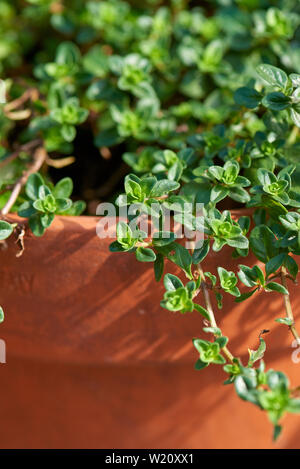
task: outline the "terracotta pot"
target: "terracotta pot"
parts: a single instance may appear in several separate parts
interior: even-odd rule
[[[137,262],[134,257],[126,254],[111,254],[108,250],[111,239],[98,239],[95,229],[98,219],[91,217],[57,217],[42,239],[27,233],[25,240],[25,251],[21,258],[15,258],[18,249],[13,240],[9,240],[7,249],[1,252],[1,278],[0,299],[6,315],[0,334],[7,347],[7,363],[1,366],[0,409],[0,447],[5,448],[257,448],[271,447],[271,426],[263,413],[250,404],[240,401],[231,386],[221,386],[225,376],[221,367],[210,367],[200,372],[194,371],[193,365],[197,358],[190,339],[202,335],[203,320],[197,313],[182,315],[162,310],[159,303],[163,295],[163,286],[154,282],[152,266]],[[286,370],[294,385],[299,385],[299,365],[292,362],[292,340],[286,328],[274,322],[274,318],[284,316],[282,295],[262,293],[239,305],[226,295],[223,310],[217,313],[223,332],[231,338],[230,347],[236,356],[246,357],[246,347],[257,348],[259,332],[264,328],[272,331],[265,336],[268,347],[266,358],[269,367]],[[299,448],[299,416],[290,416],[285,421],[285,430],[275,447]],[[210,253],[204,264],[204,269],[215,272],[218,264],[235,271],[240,260],[231,260],[231,249],[224,248],[220,254]],[[294,287],[290,288],[296,318],[300,314],[299,298]],[[256,261],[250,257],[242,262],[251,265]],[[170,265],[170,271],[177,271]]]

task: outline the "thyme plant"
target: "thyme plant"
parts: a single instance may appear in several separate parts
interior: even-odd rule
[[[282,295],[287,317],[276,318],[299,341],[288,292],[289,282],[295,281],[298,274],[300,186],[299,146],[300,104],[300,54],[299,41],[300,8],[298,0],[210,0],[195,6],[197,2],[185,0],[130,2],[122,0],[0,0],[0,75],[1,81],[0,128],[0,242],[4,243],[9,236],[16,236],[22,254],[26,225],[10,217],[10,212],[18,212],[36,236],[41,236],[51,224],[55,214],[80,215],[85,209],[85,202],[71,200],[72,180],[67,176],[54,185],[48,168],[61,168],[72,164],[82,130],[102,158],[120,157],[133,171],[125,180],[125,193],[118,196],[116,205],[138,204],[141,213],[152,214],[162,226],[164,208],[174,211],[174,220],[192,231],[203,230],[206,236],[202,247],[189,250],[179,243],[172,228],[149,240],[143,230],[120,223],[112,250],[134,252],[139,261],[153,262],[156,280],[164,277],[165,293],[161,307],[184,313],[195,311],[201,314],[206,322],[207,340],[196,338],[194,344],[199,356],[196,369],[221,364],[240,396],[266,410],[275,428],[274,435],[279,436],[281,418],[285,412],[298,412],[300,405],[296,390],[291,389],[284,373],[264,369],[262,359],[266,344],[261,336],[258,351],[250,351],[248,364],[234,356],[216,321],[210,297],[214,294],[221,308],[223,294],[232,295],[232,301],[245,301],[251,296],[276,291]],[[230,247],[235,257],[241,257],[240,272],[230,272],[222,262],[222,249],[226,244]],[[210,249],[220,252],[220,265],[217,272],[204,272],[203,267]],[[232,206],[252,208],[253,214],[234,221],[229,210]],[[183,271],[182,280],[163,270],[166,259],[177,264]],[[246,264],[249,248],[265,268]],[[117,190],[124,173],[120,170],[113,178],[113,190]],[[205,205],[203,215],[199,216],[195,208],[198,203]],[[185,203],[193,204],[192,210],[185,210]],[[249,290],[240,292],[241,282]]]

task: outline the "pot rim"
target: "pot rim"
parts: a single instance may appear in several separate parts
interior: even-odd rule
[[[84,225],[86,221],[87,222],[94,220],[97,221],[103,217],[99,215],[81,215],[77,216],[73,215],[55,215],[54,221],[46,231],[46,232],[54,226],[55,220],[68,220],[81,221]],[[241,216],[246,215],[251,216],[255,208],[248,208],[244,208],[232,209],[227,210],[234,216]],[[21,223],[28,224],[28,219],[21,217],[15,212],[10,212],[5,218],[9,221],[10,217],[17,220]],[[116,216],[116,219],[119,219],[121,217]],[[113,217],[107,216],[108,219]],[[222,210],[223,213],[226,210]]]

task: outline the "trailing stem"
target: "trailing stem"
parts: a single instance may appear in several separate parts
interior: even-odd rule
[[[33,100],[37,100],[39,96],[39,94],[38,90],[33,88],[29,88],[18,98],[5,104],[4,108],[3,108],[5,113],[8,114],[10,113],[24,104],[27,100],[31,99]]]
[[[287,318],[289,318],[292,322],[292,323],[289,327],[290,330],[299,345],[300,345],[300,337],[295,325],[295,321],[290,300],[290,298],[289,294],[284,294],[284,301],[286,312]],[[286,268],[282,265],[281,272],[281,278],[282,284],[288,291],[286,278],[287,277],[287,273]]]
[[[217,324],[213,310],[212,306],[208,289],[206,285],[206,283],[204,273],[200,264],[198,264],[197,267],[197,272],[199,273],[201,280],[201,287],[206,307],[206,309],[209,315],[210,321],[211,326],[218,328]],[[231,363],[233,363],[234,357],[228,349],[226,345],[222,350],[224,354]]]
[[[8,200],[0,212],[3,217],[8,214],[18,197],[20,193],[22,188],[26,183],[30,175],[36,172],[40,169],[46,158],[47,154],[46,150],[42,147],[40,147],[35,150],[33,157],[33,161],[26,171],[23,174],[16,182],[13,187],[11,194]]]
[[[20,154],[22,152],[27,152],[32,150],[37,146],[42,144],[42,140],[38,139],[35,139],[25,144],[20,146],[17,150],[12,153],[4,160],[0,162],[0,168],[5,166],[9,163],[16,159]]]

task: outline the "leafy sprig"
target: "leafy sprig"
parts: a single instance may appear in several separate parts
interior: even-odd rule
[[[295,176],[298,170],[297,164],[292,164],[285,156],[297,143],[297,134],[294,129],[291,114],[281,116],[287,109],[272,108],[269,104],[275,93],[289,94],[297,81],[294,75],[289,77],[278,69],[264,65],[258,68],[258,74],[276,91],[270,91],[267,100],[263,98],[264,88],[251,94],[251,111],[261,123],[261,130],[256,132],[252,142],[245,127],[240,127],[245,134],[245,141],[231,128],[219,128],[215,140],[212,134],[200,135],[190,139],[184,153],[188,158],[182,158],[183,150],[177,153],[170,150],[159,152],[155,149],[147,154],[148,171],[142,170],[142,177],[130,175],[125,179],[125,193],[118,197],[117,204],[138,202],[141,212],[151,214],[147,207],[147,203],[156,201],[160,208],[167,207],[173,210],[174,220],[192,232],[202,231],[205,237],[201,247],[197,246],[190,252],[169,234],[169,240],[164,246],[156,245],[154,239],[138,240],[132,247],[137,251],[139,243],[143,243],[144,249],[151,249],[152,254],[145,261],[152,256],[156,281],[163,276],[165,261],[172,261],[181,268],[188,280],[186,284],[178,277],[168,273],[164,276],[165,294],[160,306],[172,312],[189,313],[200,313],[205,321],[204,332],[213,335],[212,341],[201,338],[195,338],[193,342],[199,356],[194,368],[201,370],[210,365],[222,365],[227,376],[226,384],[233,383],[239,397],[265,410],[274,427],[274,440],[279,436],[281,429],[280,420],[286,412],[296,413],[300,411],[299,400],[290,388],[288,378],[281,372],[270,370],[266,371],[263,359],[267,345],[259,334],[259,346],[257,350],[249,349],[249,358],[246,365],[228,349],[228,340],[219,328],[209,295],[214,294],[218,305],[222,309],[222,298],[225,293],[233,296],[235,302],[247,301],[252,295],[281,294],[287,317],[274,319],[278,323],[287,326],[299,345],[300,341],[289,296],[288,281],[294,282],[298,273],[298,265],[294,257],[300,254],[299,234],[300,216],[297,210],[300,194]],[[263,266],[241,263],[237,273],[220,266],[217,269],[218,277],[212,272],[204,272],[201,265],[211,249],[218,253],[226,246],[231,248],[234,257],[243,256],[246,262],[249,249]],[[238,219],[233,219],[230,210],[218,210],[219,203],[231,199],[251,208],[250,216],[242,216]],[[235,100],[245,106],[248,91],[244,88],[235,93]],[[260,104],[268,109],[261,120],[258,108]],[[200,202],[203,206],[203,214],[197,213],[196,206]],[[152,192],[155,186],[164,187],[164,191]],[[204,306],[197,301],[202,292]],[[293,136],[287,138],[287,144],[282,138],[289,133]],[[156,216],[161,217],[161,212],[157,209]],[[188,200],[189,208],[184,205]]]

